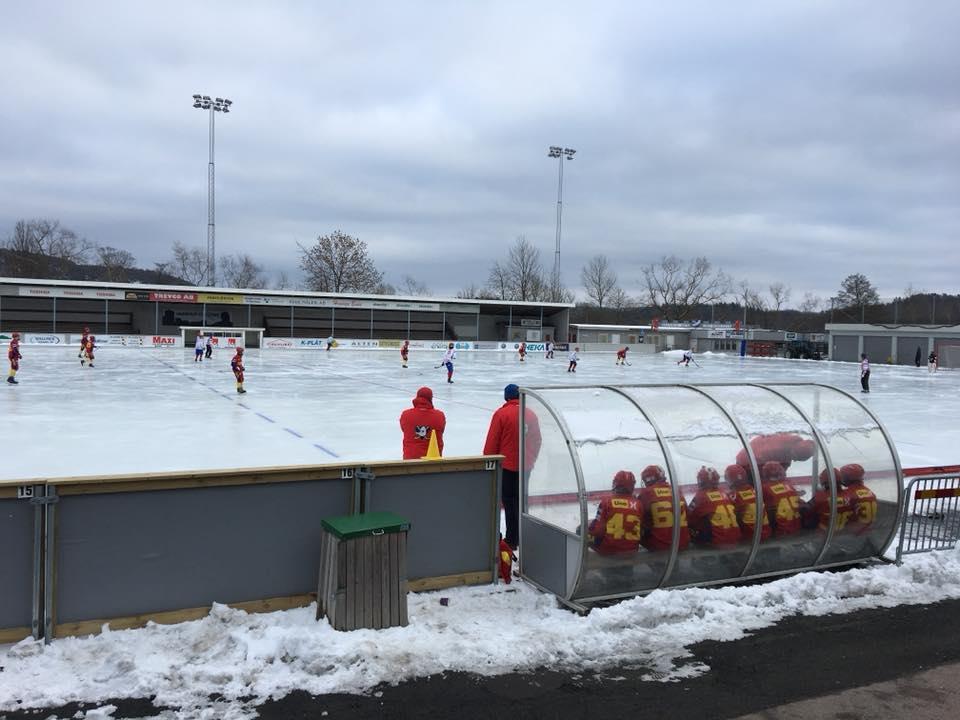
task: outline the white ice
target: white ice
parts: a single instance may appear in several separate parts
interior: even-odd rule
[[[14,451],[0,467],[0,479],[148,472],[187,469],[260,466],[400,458],[399,415],[422,385],[433,387],[435,404],[447,414],[445,456],[478,454],[482,449],[490,415],[502,402],[502,387],[511,381],[520,385],[706,382],[813,382],[829,384],[857,394],[877,415],[891,433],[904,467],[960,462],[950,419],[960,410],[960,373],[943,371],[931,375],[923,368],[878,365],[874,367],[870,395],[860,395],[857,364],[697,355],[699,366],[676,366],[676,352],[633,358],[631,367],[615,366],[613,353],[584,353],[576,374],[566,373],[566,361],[532,356],[521,364],[513,353],[460,352],[452,385],[448,384],[437,353],[412,352],[409,369],[402,369],[395,351],[247,351],[247,395],[237,396],[226,351],[197,364],[188,350],[109,348],[99,350],[95,369],[81,368],[74,352],[64,348],[26,347],[17,386],[5,386],[0,394],[0,412],[7,422],[3,438]]]
[[[522,584],[463,588],[410,596],[410,626],[380,631],[337,632],[313,618],[313,608],[254,615],[215,605],[209,617],[193,622],[57,640],[47,646],[27,640],[0,651],[0,711],[157,694],[156,703],[180,708],[164,718],[251,718],[257,703],[299,688],[313,693],[364,692],[379,684],[458,669],[488,675],[545,666],[565,670],[592,669],[615,676],[619,665],[643,666],[651,680],[674,680],[708,671],[686,648],[702,640],[734,640],[793,614],[819,615],[960,597],[960,553],[951,551],[908,557],[903,567],[880,566],[837,573],[807,573],[756,586],[662,591],[581,617],[558,608],[553,599]],[[391,458],[399,456],[398,415],[421,384],[433,386],[437,405],[448,414],[447,455],[473,454],[481,449],[489,414],[501,403],[503,384],[753,381],[819,381],[857,392],[857,370],[854,364],[697,356],[701,367],[680,368],[670,355],[633,359],[630,367],[614,368],[612,354],[585,354],[575,377],[565,372],[566,362],[533,357],[521,366],[512,355],[461,353],[454,385],[448,387],[434,355],[414,355],[410,369],[402,371],[393,352],[249,352],[247,396],[237,399],[224,355],[200,366],[181,351],[104,350],[94,370],[84,370],[63,351],[26,348],[20,385],[0,393],[9,453],[2,472],[9,478],[327,461],[334,458]],[[874,369],[871,394],[863,398],[891,432],[905,466],[960,462],[951,423],[960,403],[960,373],[880,366]],[[110,717],[110,706],[85,717]],[[224,701],[210,701],[211,693],[223,693]]]

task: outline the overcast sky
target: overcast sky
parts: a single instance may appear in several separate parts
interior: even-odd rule
[[[960,2],[801,1],[778,2],[396,3],[4,2],[0,36],[0,236],[7,237],[18,218],[55,218],[95,242],[130,250],[142,267],[167,258],[173,241],[206,246],[208,113],[191,108],[193,92],[231,98],[234,112],[216,117],[217,254],[248,252],[274,276],[282,269],[299,278],[297,247],[337,228],[366,240],[377,264],[395,285],[408,273],[440,295],[486,279],[488,269],[522,233],[540,249],[545,267],[553,266],[558,161],[546,157],[549,144],[578,150],[565,168],[561,258],[564,281],[576,288],[583,263],[599,252],[614,260],[624,289],[639,293],[642,267],[671,252],[686,259],[701,255],[761,291],[778,280],[793,288],[792,306],[807,292],[828,297],[849,273],[863,272],[886,298],[914,289],[960,293]]]

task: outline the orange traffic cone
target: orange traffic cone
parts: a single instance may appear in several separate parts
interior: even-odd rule
[[[435,430],[431,430],[431,433],[427,453],[422,459],[432,460],[441,459],[441,454],[439,449]]]

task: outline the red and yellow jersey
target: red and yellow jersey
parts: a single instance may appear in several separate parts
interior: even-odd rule
[[[690,532],[694,541],[701,544],[724,545],[737,544],[742,537],[734,503],[718,489],[700,489],[690,504],[689,515]]]
[[[762,483],[763,502],[775,535],[781,536],[797,533],[801,528],[800,498],[796,490],[790,483],[783,481]]]
[[[241,374],[244,370],[242,355],[236,354],[231,360],[231,366],[232,370],[236,373],[240,372]]]
[[[617,351],[616,356],[619,359],[625,359],[627,351],[626,348],[622,348]]]
[[[400,354],[403,359],[407,359],[408,358],[409,346],[406,342],[400,349]]]
[[[828,531],[830,520],[830,494],[828,490],[821,489],[816,492],[813,498],[805,505],[809,528],[815,526],[819,530],[824,532]],[[842,491],[837,493],[836,502],[837,519],[836,531],[843,531],[850,520],[853,508],[848,497]]]
[[[642,544],[649,550],[665,550],[671,547],[674,522],[674,509],[671,486],[666,482],[657,482],[640,489],[639,498],[644,509],[643,532]],[[679,549],[688,548],[690,537],[688,526],[686,501],[680,494],[680,520]]]
[[[642,535],[643,507],[641,501],[631,495],[616,494],[601,501],[595,519],[591,522],[588,530],[594,549],[602,555],[634,552],[638,550]]]
[[[83,345],[83,350],[85,354],[89,357],[93,357],[93,353],[96,346],[93,341],[87,339]]]
[[[515,557],[512,548],[507,544],[505,540],[501,538],[499,542],[499,574],[501,581],[507,584],[511,583],[512,577],[512,567]]]
[[[847,525],[846,531],[857,534],[866,534],[876,518],[878,507],[876,495],[861,482],[846,487],[842,490],[842,494],[849,502],[851,510],[850,519]]]
[[[757,506],[756,493],[752,487],[742,487],[737,489],[729,496],[734,506],[742,537],[747,540],[753,540],[757,519]],[[768,516],[765,512],[762,516],[761,540],[766,540],[771,536],[772,530]]]
[[[19,350],[19,343],[16,339],[12,339],[9,344],[8,351],[8,359],[12,362],[19,360],[22,357]]]

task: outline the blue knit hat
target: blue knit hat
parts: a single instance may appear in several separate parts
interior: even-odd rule
[[[515,384],[510,383],[504,389],[504,400],[519,399],[519,387]]]

